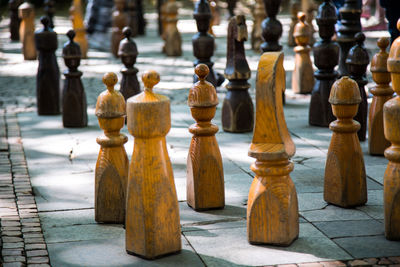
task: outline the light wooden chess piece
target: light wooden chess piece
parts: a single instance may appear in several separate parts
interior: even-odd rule
[[[288,46],[292,47],[296,46],[296,43],[293,35],[295,26],[298,22],[298,18],[297,16],[300,11],[300,1],[298,0],[291,0],[290,12],[291,16],[291,21],[288,34]]]
[[[251,34],[251,41],[252,49],[257,52],[260,52],[260,47],[263,42],[262,35],[262,22],[266,17],[267,15],[264,6],[263,0],[256,0],[256,2],[253,9],[253,18],[254,16],[253,26]]]
[[[124,38],[123,32],[122,32],[124,27],[127,26],[128,21],[126,15],[124,11],[125,4],[125,0],[114,0],[115,9],[112,14],[112,24],[111,45],[111,50],[112,54],[116,57],[118,57],[118,50],[120,41]]]
[[[294,70],[292,74],[292,89],[294,93],[307,94],[312,92],[314,84],[314,74],[310,54],[311,49],[309,45],[308,46],[311,33],[311,29],[305,22],[306,17],[304,12],[299,12],[298,15],[299,22],[295,25],[294,34],[295,41],[297,45],[294,49],[295,54],[295,66]]]
[[[85,27],[84,26],[83,18],[82,5],[81,0],[73,0],[73,4],[71,6],[69,10],[70,14],[70,19],[72,23],[73,28],[76,34],[75,40],[79,45],[81,49],[82,56],[83,60],[87,58],[88,44]]]
[[[182,43],[181,36],[178,30],[177,26],[178,18],[177,20],[178,12],[178,6],[175,0],[169,0],[162,6],[163,12],[163,24],[164,22],[163,29],[162,38],[164,39],[165,43],[163,48],[163,52],[168,56],[182,56],[182,47],[181,49]]]
[[[25,2],[18,7],[18,14],[21,21],[19,31],[19,35],[22,45],[22,49],[23,55],[25,60],[36,60],[37,56],[34,37],[35,29],[35,21],[34,23],[35,17],[34,6],[27,2]]]
[[[153,93],[153,88],[160,80],[159,74],[154,71],[147,71],[141,76],[144,84],[144,92],[129,98],[127,102],[127,109],[128,119],[127,123],[129,132],[134,136],[134,147],[129,170],[126,223],[126,251],[130,254],[138,255],[147,259],[153,259],[163,255],[177,252],[181,250],[181,244],[180,221],[177,196],[174,181],[172,166],[168,154],[165,137],[171,128],[170,101],[168,97]]]
[[[107,90],[102,92],[97,99],[96,110],[95,114],[97,116],[100,128],[104,130],[104,134],[96,139],[97,143],[101,146],[96,165],[95,176],[95,219],[98,222],[113,223],[124,223],[126,211],[125,207],[126,199],[127,183],[129,163],[124,146],[128,139],[125,135],[120,133],[120,130],[124,125],[126,113],[126,107],[124,97],[117,91],[113,89],[118,80],[115,73],[108,73],[103,76],[103,83],[107,86]]]
[[[224,175],[221,155],[215,135],[218,131],[218,126],[210,122],[215,115],[218,99],[214,85],[204,80],[210,71],[205,64],[200,64],[195,67],[195,72],[200,80],[189,90],[188,103],[193,117],[197,122],[190,126],[189,130],[193,135],[191,142],[187,159],[187,204],[195,210],[203,210],[208,209],[223,208],[225,204],[224,191]]]
[[[288,246],[298,237],[299,231],[298,204],[296,189],[289,175],[294,169],[294,164],[289,160],[295,153],[295,146],[288,131],[283,111],[282,94],[285,88],[285,71],[283,67],[283,52],[273,52],[271,53],[264,53],[261,57],[258,68],[256,90],[256,113],[254,133],[248,154],[256,159],[255,163],[251,165],[251,169],[256,175],[250,188],[247,206],[247,232],[249,242],[253,244],[268,244],[284,246]]]
[[[385,37],[378,38],[377,46],[381,49],[372,59],[370,69],[372,73],[372,77],[376,84],[376,86],[369,91],[374,95],[369,111],[368,124],[368,141],[369,153],[372,155],[384,155],[384,150],[390,146],[390,142],[384,137],[383,116],[383,107],[386,101],[392,98],[393,94],[393,90],[390,85],[391,79],[390,74],[387,69],[387,60],[389,55],[386,51],[389,44],[389,38]]]
[[[383,112],[384,122],[384,132],[386,139],[391,142],[391,146],[385,150],[384,156],[389,160],[384,176],[384,209],[385,237],[389,240],[400,240],[400,126],[399,122],[400,118],[400,55],[400,38],[397,38],[392,44],[389,55],[387,67],[391,75],[392,84],[393,88],[397,95],[394,99],[389,100],[385,103]],[[400,18],[397,23],[397,29],[400,29]]]
[[[366,176],[363,155],[357,135],[357,132],[360,128],[360,124],[353,119],[357,112],[359,103],[361,102],[361,97],[359,92],[357,83],[349,77],[345,76],[333,84],[330,95],[329,101],[332,106],[333,113],[337,120],[333,121],[329,127],[333,131],[326,161],[324,187],[324,200],[329,203],[345,208],[363,205],[367,202],[367,193]]]

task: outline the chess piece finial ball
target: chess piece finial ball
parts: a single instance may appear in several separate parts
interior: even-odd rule
[[[112,72],[105,73],[102,79],[103,83],[107,86],[107,90],[111,92],[114,90],[114,86],[117,84],[118,80],[118,78],[116,74]]]
[[[306,18],[306,14],[303,12],[298,12],[297,16],[300,21],[304,23],[305,23]]]
[[[357,83],[352,79],[351,80],[348,76],[344,76],[333,84],[330,95],[329,102],[334,105],[347,105],[358,104],[361,102],[361,98]]]
[[[207,65],[203,64],[198,64],[200,65],[197,65],[195,69],[195,73],[198,77],[200,81],[204,81],[206,77],[207,77],[209,73],[209,69]]]
[[[46,29],[48,29],[49,25],[49,21],[50,22],[48,17],[46,16],[42,16],[40,19],[40,21],[43,25],[45,28]]]
[[[160,77],[159,73],[153,70],[151,70],[144,72],[142,75],[142,79],[145,89],[148,90],[152,91],[153,87],[160,82]]]
[[[74,39],[76,35],[74,30],[69,30],[66,35],[67,35],[68,39],[69,37],[70,42],[73,42],[73,38]]]
[[[102,92],[99,96],[96,105],[96,109],[95,116],[103,118],[112,118],[126,115],[126,108],[125,101],[122,95],[119,91],[115,91],[114,88],[118,81],[117,75],[112,72],[107,72],[103,77],[102,81],[107,86],[107,90]]]
[[[127,26],[123,28],[123,33],[125,37],[125,38],[129,39],[131,37],[132,33],[132,31],[130,27],[128,26]]]
[[[390,41],[388,37],[380,37],[377,42],[378,47],[382,50],[385,51],[386,49],[389,45],[389,41]]]

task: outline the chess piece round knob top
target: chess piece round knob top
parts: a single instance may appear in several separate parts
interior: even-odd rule
[[[107,90],[102,92],[99,96],[97,100],[95,113],[97,117],[106,118],[114,118],[124,116],[126,113],[125,101],[123,96],[119,91],[115,91],[114,88],[118,80],[117,76],[114,72],[109,72],[104,75],[102,81],[107,86]]]
[[[131,37],[132,33],[132,31],[130,27],[127,26],[123,28],[123,33],[125,37],[125,38],[129,39]]]
[[[64,48],[63,46],[62,56],[65,58],[81,58],[81,52],[80,47],[78,43],[74,42],[75,32],[74,30],[69,30],[66,35],[69,39],[69,41],[65,43]]]
[[[72,43],[75,36],[76,35],[74,30],[70,30],[66,33],[68,34],[66,34],[70,41]]]
[[[105,74],[102,79],[103,83],[107,86],[107,90],[111,92],[114,90],[114,87],[118,81],[117,75],[116,74],[112,72],[109,72]]]
[[[209,73],[209,69],[207,65],[203,64],[198,64],[195,68],[195,73],[198,77],[200,81],[204,81],[206,77],[207,77]]]
[[[365,35],[363,33],[359,32],[355,35],[355,40],[357,44],[362,45],[365,40]]]
[[[40,19],[40,21],[43,25],[45,29],[48,29],[49,25],[49,21],[50,22],[48,17],[46,16],[42,16]]]
[[[382,50],[380,51],[386,51],[387,46],[388,48],[389,42],[389,38],[387,37],[380,37],[377,42],[378,47]]]
[[[160,74],[153,70],[149,70],[142,74],[142,80],[146,91],[147,90],[151,92],[152,92],[154,86],[159,83],[160,79]]]
[[[304,23],[306,18],[306,14],[303,12],[298,12],[297,16],[300,21]]]
[[[346,61],[347,64],[356,65],[363,65],[367,66],[369,63],[369,57],[368,53],[363,44],[365,40],[365,35],[360,32],[355,35],[355,40],[357,44],[351,48],[348,54]]]
[[[345,76],[335,82],[332,86],[330,95],[329,99],[329,103],[333,105],[351,105],[358,104],[361,102],[361,98],[357,83],[352,79],[347,76]]]
[[[199,81],[190,89],[188,99],[188,107],[209,107],[218,105],[218,100],[215,88],[211,83],[205,80],[209,73],[209,69],[207,65],[203,64],[198,64],[195,68],[195,74],[199,77]]]

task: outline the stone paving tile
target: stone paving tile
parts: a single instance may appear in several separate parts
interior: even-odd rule
[[[313,223],[320,231],[326,234],[329,238],[346,237],[366,236],[379,235],[384,235],[384,225],[376,220],[358,220],[356,221],[344,221],[322,222],[317,222]]]
[[[334,242],[344,249],[355,258],[378,257],[391,256],[395,256],[399,254],[400,248],[400,242],[390,241],[385,239],[383,235],[377,236],[352,237],[338,238],[334,239]]]
[[[326,208],[319,210],[304,211],[300,213],[304,218],[311,222],[326,221],[335,221],[356,220],[367,220],[372,219],[367,214],[361,211],[354,209],[345,209],[331,205],[328,205]]]

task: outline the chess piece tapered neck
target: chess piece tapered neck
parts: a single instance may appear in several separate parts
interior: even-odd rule
[[[82,55],[80,47],[74,40],[75,35],[75,31],[71,30],[67,32],[67,37],[70,39],[65,44],[63,48],[62,55],[64,59],[66,66],[73,72],[77,71],[78,66],[79,66]]]

